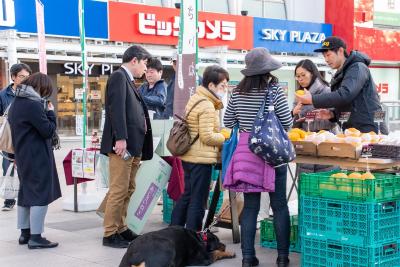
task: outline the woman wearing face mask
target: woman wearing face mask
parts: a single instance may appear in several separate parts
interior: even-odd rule
[[[330,93],[331,91],[328,82],[322,77],[314,63],[309,58],[301,61],[296,65],[295,72],[295,77],[299,84],[298,90],[307,89],[312,95],[317,94]],[[308,124],[304,119],[307,113],[315,110],[314,105],[303,105],[300,103],[294,103],[294,108],[292,112],[294,117],[295,122],[293,127],[302,129],[308,131],[317,132],[321,130],[334,131],[337,125],[327,120],[322,120],[316,119]],[[328,171],[334,168],[330,166],[309,164],[300,164],[300,172],[315,172]]]
[[[224,107],[221,99],[227,88],[227,84],[229,80],[229,75],[227,71],[220,66],[214,65],[206,68],[203,74],[202,86],[198,87],[195,94],[191,96],[186,107],[187,120],[189,127],[191,137],[194,142],[188,152],[181,157],[185,179],[185,189],[183,194],[177,202],[173,210],[171,225],[180,225],[193,230],[198,231],[202,229],[202,223],[205,212],[204,207],[208,197],[212,167],[220,158],[220,149],[226,138],[219,131],[220,124],[219,117],[219,111]]]

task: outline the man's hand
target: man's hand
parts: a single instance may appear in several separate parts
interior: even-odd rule
[[[312,104],[312,96],[310,92],[306,89],[304,89],[304,95],[297,95],[296,93],[296,102],[299,103],[306,105],[308,104]]]
[[[324,120],[328,120],[333,118],[334,116],[333,112],[329,110],[325,109],[318,109],[320,110],[315,110],[317,111],[316,118],[317,119]]]
[[[125,152],[127,147],[126,141],[127,140],[124,139],[116,141],[114,148],[113,148],[116,154],[122,157],[123,156]]]

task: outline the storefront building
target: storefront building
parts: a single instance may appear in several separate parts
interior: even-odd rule
[[[332,34],[332,25],[322,21],[304,22],[291,20],[234,15],[240,13],[237,8],[227,14],[220,14],[200,11],[199,16],[199,73],[209,64],[221,64],[229,70],[232,84],[237,83],[242,77],[240,71],[244,66],[244,54],[252,48],[260,46],[268,48],[285,66],[275,73],[288,95],[289,103],[293,103],[296,84],[294,78],[294,68],[298,61],[305,58],[311,58],[328,79],[331,74],[323,59],[313,52],[325,37]],[[105,87],[109,74],[118,68],[124,51],[132,44],[141,44],[154,55],[160,58],[165,66],[164,77],[168,81],[172,74],[170,58],[175,50],[178,41],[179,9],[115,1],[85,0],[85,17],[89,68],[88,117],[89,132],[101,129]],[[75,135],[81,132],[79,128],[82,109],[81,80],[82,69],[81,65],[78,20],[78,1],[64,0],[55,1],[43,0],[45,11],[45,24],[48,73],[57,87],[54,97],[58,118],[60,134]],[[34,71],[38,71],[38,50],[34,0],[4,0],[2,6],[5,15],[0,24],[0,59],[1,83],[3,87],[9,82],[7,70],[12,63],[24,62],[30,65]],[[242,9],[251,2],[243,1]],[[323,8],[315,13],[325,12]],[[279,1],[271,1],[276,6]]]

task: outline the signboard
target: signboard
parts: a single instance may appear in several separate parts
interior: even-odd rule
[[[75,123],[76,123],[75,127],[76,135],[81,136],[83,135],[83,115],[77,115],[79,114],[75,115],[76,120]]]
[[[45,35],[44,14],[44,7],[40,0],[35,0],[36,10],[36,18],[37,26],[39,54],[39,71],[42,73],[47,74],[47,63],[46,54],[45,39]]]
[[[76,88],[75,91],[75,100],[83,100],[84,89],[82,88]]]
[[[100,100],[101,98],[101,91],[99,90],[91,90],[90,95],[92,100]]]
[[[46,11],[44,15],[44,27],[47,35],[79,37],[78,0],[41,0]],[[0,30],[10,29],[14,29],[20,32],[38,34],[36,19],[36,0],[2,0],[0,3],[0,10],[2,15],[0,19]],[[86,37],[108,39],[108,5],[107,1],[97,0],[85,0],[85,17]]]
[[[381,101],[391,101],[399,99],[399,94],[400,74],[400,69],[392,68],[379,68],[373,67],[369,69],[376,85],[379,96]]]
[[[374,24],[381,25],[400,27],[400,0],[385,0],[387,1],[379,0],[375,0],[374,3],[374,13],[373,20]]]
[[[152,212],[154,207],[164,188],[165,188],[171,173],[171,166],[155,153],[152,160],[146,161],[143,162],[138,170],[136,177],[136,187],[129,204],[126,219],[128,227],[137,234],[141,233],[148,218]]]
[[[95,165],[96,151],[90,151],[83,149],[73,149],[72,152],[71,162],[72,172],[72,177],[80,178],[95,179]]]
[[[111,41],[120,41],[138,43],[163,44],[166,45],[177,45],[180,26],[180,19],[179,10],[174,8],[164,8],[160,7],[118,2],[109,2],[109,35]],[[199,46],[203,47],[212,46],[227,46],[231,49],[250,49],[253,47],[249,29],[253,29],[253,18],[244,16],[236,16],[225,14],[219,14],[203,12],[199,12],[198,27],[198,32]],[[192,1],[184,1],[183,6],[187,5]],[[185,29],[189,26],[185,24]]]
[[[313,50],[320,47],[323,40],[332,34],[332,25],[306,22],[259,18],[254,18],[254,32],[253,36],[254,40],[254,47],[265,47],[274,52],[286,52],[309,53],[314,53]]]

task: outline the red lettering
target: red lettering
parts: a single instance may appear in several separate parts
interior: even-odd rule
[[[387,94],[389,93],[389,84],[387,83],[379,83],[376,87],[376,89],[378,93]]]

